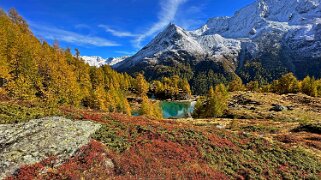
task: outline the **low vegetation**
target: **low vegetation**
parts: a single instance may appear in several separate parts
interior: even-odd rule
[[[45,105],[36,104],[28,103],[19,103],[10,101],[6,101],[4,102],[0,101],[0,124],[6,124],[23,122],[31,119],[35,119],[50,116],[57,115],[61,115],[61,113],[58,109],[57,107],[49,107]]]
[[[34,179],[80,179],[87,178],[94,179],[101,178],[108,179],[112,173],[112,162],[110,162],[106,156],[106,151],[104,145],[96,141],[91,141],[89,144],[83,147],[77,152],[75,156],[65,162],[61,165],[57,167],[56,165],[57,157],[50,157],[38,163],[31,165],[27,165],[21,168],[13,175],[6,178],[6,180]]]
[[[147,118],[137,117],[130,117],[119,114],[104,114],[93,112],[89,115],[77,110],[70,109],[68,115],[70,117],[90,120],[101,123],[103,127],[92,137],[97,141],[102,142],[107,148],[102,148],[104,156],[110,158],[115,166],[112,171],[105,169],[106,173],[110,178],[123,179],[141,178],[156,179],[180,178],[187,179],[228,179],[232,178],[249,179],[257,178],[264,179],[319,179],[321,171],[321,162],[304,144],[288,145],[278,140],[272,140],[267,137],[263,137],[258,134],[252,132],[256,131],[260,132],[261,129],[255,129],[248,127],[232,130],[215,128],[215,124],[203,122],[202,127],[186,121],[151,120]],[[77,156],[57,167],[51,167],[50,171],[45,173],[41,172],[41,177],[57,177],[70,178],[75,177],[82,178],[107,177],[99,172],[105,168],[102,162],[101,154],[97,158],[96,154],[89,163],[81,158],[87,157],[83,155]],[[40,172],[38,169],[36,174],[32,174],[32,177],[39,177]],[[98,151],[93,149],[87,152],[95,153]],[[20,172],[26,172],[23,168]],[[253,127],[258,126],[251,123]],[[15,177],[20,177],[18,173]],[[248,134],[243,132],[247,130]]]

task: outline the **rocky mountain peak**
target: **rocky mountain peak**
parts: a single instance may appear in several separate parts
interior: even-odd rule
[[[238,65],[242,65],[244,60],[259,59],[271,59],[272,56],[279,66],[284,64],[285,68],[300,74],[301,68],[298,62],[307,61],[317,58],[321,58],[320,34],[321,14],[321,5],[320,0],[258,0],[236,12],[232,17],[217,17],[209,19],[202,27],[193,31],[187,31],[180,27],[171,23],[146,46],[136,54],[117,65],[116,69],[126,71],[134,67],[143,62],[145,64],[161,64],[169,59],[174,59],[181,62],[190,61],[191,57],[186,59],[186,53],[198,62],[210,60],[217,61],[222,61],[227,60],[232,69],[236,69]],[[303,74],[306,74],[305,69]]]

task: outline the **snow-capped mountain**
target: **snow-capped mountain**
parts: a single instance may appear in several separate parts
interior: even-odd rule
[[[90,65],[90,66],[94,66],[99,67],[103,65],[108,65],[112,66],[117,64],[117,63],[121,62],[127,58],[129,57],[127,56],[115,58],[109,58],[105,59],[99,56],[83,56],[81,57],[85,62],[86,63]]]
[[[314,28],[313,26],[321,22],[321,15],[320,0],[257,0],[257,1],[240,10],[232,17],[219,17],[210,19],[203,27],[193,32],[198,35],[211,34],[220,34],[225,37],[230,38],[253,38],[260,35],[261,32],[266,30],[270,31],[273,29],[278,29],[285,32],[291,30],[304,29],[302,30],[309,31]]]
[[[169,25],[146,46],[133,56],[114,66],[117,70],[122,71],[133,72],[148,69],[168,67],[179,63],[184,64],[188,63],[193,66],[197,66],[198,62],[207,61],[220,62],[224,64],[228,64],[228,71],[234,71],[242,66],[245,60],[260,59],[267,68],[278,68],[283,67],[289,71],[293,71],[300,77],[308,74],[317,76],[321,76],[321,73],[317,74],[314,72],[310,71],[309,67],[321,69],[321,0],[258,0],[236,12],[233,17],[218,17],[209,19],[207,23],[197,30],[191,31],[187,31],[173,24]]]

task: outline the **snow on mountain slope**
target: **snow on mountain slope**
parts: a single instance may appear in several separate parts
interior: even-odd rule
[[[124,56],[122,57],[112,58],[108,58],[107,60],[107,64],[111,66],[113,66],[123,61],[130,56]]]
[[[238,40],[226,39],[221,36],[217,34],[213,35],[195,36],[195,35],[171,23],[165,30],[158,35],[146,46],[133,56],[118,64],[113,67],[119,70],[119,68],[123,69],[127,67],[133,66],[143,61],[153,61],[153,63],[158,63],[157,58],[166,53],[170,52],[178,55],[179,57],[178,51],[183,51],[193,55],[208,55],[219,58],[225,55],[234,55],[235,59],[241,48],[241,42]]]
[[[216,34],[216,33],[228,38],[249,38],[255,34],[258,30],[275,25],[281,30],[286,31],[293,28],[294,29],[298,28],[303,27],[309,24],[315,24],[320,21],[321,13],[320,0],[257,0],[257,1],[247,6],[239,11],[235,13],[233,17],[223,17],[213,18],[208,21],[204,26],[197,30],[192,33],[199,35],[210,34]]]
[[[106,64],[106,60],[98,56],[82,56],[81,58],[83,59],[85,63],[89,64],[91,66],[96,66],[98,67]]]
[[[211,59],[217,61],[232,60],[236,66],[238,61],[242,64],[245,59],[253,58],[259,58],[272,56],[282,64],[283,58],[288,62],[291,70],[300,69],[302,67],[295,67],[309,60],[321,58],[321,0],[256,0],[255,2],[245,7],[238,11],[231,17],[218,17],[209,19],[207,23],[199,29],[192,31],[187,31],[171,23],[163,32],[158,35],[146,46],[133,56],[118,64],[114,67],[123,71],[132,67],[137,66],[136,70],[143,67],[138,65],[139,63],[155,64],[159,64],[161,60],[174,59],[186,60],[185,55],[188,54],[201,61],[207,59]]]
[[[108,65],[112,66],[117,64],[117,63],[121,62],[125,59],[129,57],[127,56],[116,58],[109,58],[105,59],[101,57],[97,56],[82,56],[81,58],[83,59],[85,63],[89,64],[90,66],[94,66],[99,67],[103,65]]]
[[[205,53],[204,50],[195,38],[194,38],[187,32],[181,28],[173,24],[170,24],[164,31],[157,36],[156,35],[155,39],[135,55],[133,56],[132,61],[134,62],[138,61],[143,58],[146,57],[157,54],[161,54],[163,52],[173,49],[180,49],[192,52],[193,53]]]
[[[224,38],[218,34],[213,34],[215,35],[207,35],[198,37],[197,40],[205,51],[209,54],[216,55],[232,54],[236,54],[240,51],[241,47],[241,41],[236,40],[232,39],[226,39]]]

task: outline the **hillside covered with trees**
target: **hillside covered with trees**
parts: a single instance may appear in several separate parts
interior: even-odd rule
[[[36,38],[30,30],[25,20],[12,8],[7,15],[2,9],[0,15],[0,90],[1,96],[5,95],[20,100],[44,103],[47,105],[67,105],[87,107],[113,112],[122,112],[130,115],[130,107],[125,96],[127,92],[135,86],[135,80],[130,75],[117,73],[108,66],[103,66],[99,68],[91,67],[83,62],[79,56],[80,52],[76,49],[76,55],[72,54],[70,49],[61,49],[57,41],[52,47],[45,41],[41,41]]]

